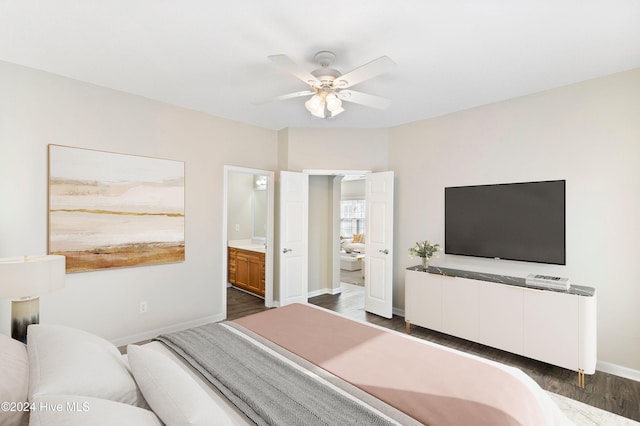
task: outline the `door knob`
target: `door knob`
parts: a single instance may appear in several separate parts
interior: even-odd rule
[[[388,254],[389,253],[388,249],[383,249],[385,250],[379,250],[380,253]]]
[[[291,250],[293,249],[283,248],[282,253],[285,253],[293,251]]]

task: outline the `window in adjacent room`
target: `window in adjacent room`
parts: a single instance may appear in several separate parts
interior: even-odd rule
[[[366,206],[364,198],[360,200],[341,200],[340,231],[340,235],[346,237],[350,237],[355,234],[364,234],[365,230],[365,208]]]

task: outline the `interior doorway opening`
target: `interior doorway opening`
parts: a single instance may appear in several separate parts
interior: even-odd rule
[[[364,287],[364,243],[355,243],[357,250],[352,250],[352,230],[361,231],[355,233],[364,235],[364,211],[358,211],[352,227],[342,221],[342,205],[343,193],[347,192],[347,198],[359,198],[364,206],[364,178],[371,171],[365,170],[304,170],[310,176],[309,241],[309,297],[324,294],[340,294],[343,290],[342,281]],[[352,189],[360,185],[362,191]],[[364,306],[364,298],[361,305]],[[363,192],[359,195],[354,193]]]
[[[339,270],[341,283],[364,286],[364,266],[366,231],[366,207],[365,178],[361,175],[345,175],[341,181],[339,216],[339,229],[340,259]]]
[[[222,261],[222,291],[223,311],[225,318],[227,313],[227,287],[233,286],[257,297],[263,298],[266,307],[273,307],[274,245],[274,171],[224,165],[224,171]]]

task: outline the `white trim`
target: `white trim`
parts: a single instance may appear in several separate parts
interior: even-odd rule
[[[302,172],[311,175],[325,175],[329,176],[340,175],[363,175],[371,173],[371,170],[337,170],[315,169],[303,169]]]
[[[405,313],[404,309],[397,308],[393,307],[392,310],[392,314],[395,315],[400,316],[404,318],[405,317]]]
[[[596,370],[611,374],[625,378],[640,382],[640,371],[636,370],[626,367],[602,361],[597,361]]]
[[[343,290],[340,288],[333,289],[329,288],[325,288],[323,289],[316,290],[308,292],[308,298],[311,298],[316,296],[323,295],[327,294],[332,295],[340,294]]]
[[[331,206],[332,218],[332,236],[340,235],[340,216],[341,204],[340,206],[342,181],[345,176],[334,176],[332,184],[333,185]],[[341,242],[339,238],[333,238],[332,241],[331,260],[332,268],[332,274],[331,287],[335,290],[340,290],[341,285],[340,276],[340,260]]]
[[[311,291],[308,292],[308,296],[306,297],[310,298],[321,295],[328,294],[328,289],[324,288],[326,289],[323,289]]]
[[[218,314],[194,320],[180,323],[169,326],[146,331],[132,335],[127,336],[111,340],[112,343],[117,346],[122,346],[133,343],[139,342],[153,338],[165,333],[170,333],[207,324],[209,323],[222,321],[224,318],[222,314]]]

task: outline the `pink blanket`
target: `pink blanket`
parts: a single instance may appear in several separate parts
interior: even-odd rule
[[[427,342],[350,320],[336,314],[306,305],[294,304],[234,320],[239,324],[382,400],[427,425],[543,425],[552,423],[552,414],[540,394],[546,397],[534,382],[521,371]]]

